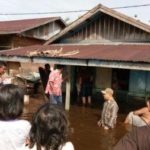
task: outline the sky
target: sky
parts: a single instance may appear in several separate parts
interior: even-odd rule
[[[29,19],[30,18],[38,18],[56,16],[61,16],[65,21],[68,17],[70,20],[70,22],[73,21],[79,17],[87,11],[78,13],[77,12],[73,13],[66,13],[56,14],[52,13],[48,14],[39,14],[37,13],[52,12],[68,11],[87,10],[91,9],[94,7],[99,4],[101,4],[111,8],[118,7],[128,6],[137,5],[150,4],[150,0],[29,0],[0,0],[0,21],[9,20]],[[118,9],[116,10],[127,15],[134,18],[136,14],[138,16],[135,18],[141,21],[150,25],[150,6],[146,6],[148,7],[129,8],[125,9]],[[36,13],[38,14],[26,15],[9,15],[12,14],[17,14],[20,13]]]

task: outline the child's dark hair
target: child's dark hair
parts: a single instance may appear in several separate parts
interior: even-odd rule
[[[67,136],[68,132],[68,121],[65,113],[60,106],[56,105],[53,105],[48,103],[39,108],[33,118],[32,125],[30,132],[30,143],[29,147],[31,148],[35,145],[37,145],[37,150],[41,150],[41,147],[44,147],[44,150],[50,150],[50,149],[54,150],[58,150],[59,146],[64,144],[66,141]]]
[[[6,84],[8,85],[1,85],[0,88],[0,120],[12,120],[18,118],[22,113],[24,104],[23,100],[24,96],[24,93],[22,89],[15,85],[11,84]]]

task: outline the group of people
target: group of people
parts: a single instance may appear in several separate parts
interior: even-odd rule
[[[132,150],[149,150],[150,148],[150,98],[147,98],[146,105],[147,103],[147,106],[135,111],[130,112],[127,116],[124,123],[129,124],[130,124],[136,127],[137,128],[133,128],[133,130],[125,135],[119,142],[115,145],[114,150],[127,150],[125,149]]]
[[[22,114],[24,105],[24,99],[23,101],[24,94],[22,89],[15,85],[11,84],[7,84],[5,85],[1,85],[0,88],[0,143],[0,149],[7,150],[62,150],[73,150],[74,148],[72,143],[71,142],[67,142],[68,128],[68,120],[66,116],[65,111],[58,105],[54,105],[49,103],[45,104],[38,109],[36,113],[35,112],[31,125],[29,121],[21,119],[20,118]]]
[[[34,116],[31,124],[27,120],[23,120],[19,119],[22,113],[24,105],[24,94],[22,89],[17,86],[12,84],[8,84],[4,85],[2,76],[4,74],[5,66],[0,66],[0,116],[0,147],[6,150],[12,149],[13,150],[19,149],[20,150],[73,150],[74,148],[72,142],[67,142],[68,128],[68,121],[64,111],[61,106],[62,102],[62,88],[61,90],[62,82],[66,79],[62,77],[62,74],[64,67],[60,65],[57,65],[57,69],[51,68],[46,63],[45,67],[47,68],[47,82],[45,85],[45,92],[49,95],[50,103],[45,104],[38,109]],[[149,150],[150,148],[150,98],[148,98],[146,102],[147,106],[135,111],[129,113],[126,118],[124,123],[132,124],[133,125],[138,127],[128,133],[115,145],[114,150],[123,150],[127,149],[138,150]],[[97,124],[107,130],[115,128],[117,121],[117,114],[119,109],[118,105],[113,96],[114,92],[111,88],[107,88],[101,91],[105,101],[103,107],[100,119]],[[84,105],[86,101],[85,98],[89,96],[91,92],[90,89],[90,84],[91,80],[84,80],[84,78],[81,78],[82,82],[87,81],[87,83],[83,86],[82,84],[82,94],[83,98],[82,101]],[[91,99],[88,99],[88,103],[91,104]]]
[[[122,138],[119,141],[112,149],[115,150],[149,150],[150,148],[150,97],[148,97],[146,103],[148,105],[138,110],[130,112],[127,116],[124,123],[126,124],[130,124],[136,127],[132,131],[128,133]],[[113,129],[114,128],[116,124],[117,114],[119,108],[116,102],[113,97],[113,90],[110,88],[106,88],[105,90],[101,91],[105,100],[102,111],[101,115],[101,119],[98,122],[98,126],[102,126],[105,130]]]

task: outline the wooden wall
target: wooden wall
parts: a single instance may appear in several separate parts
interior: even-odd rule
[[[0,35],[0,50],[10,49],[11,48],[12,36],[10,35]]]
[[[39,44],[43,44],[45,41],[40,40],[32,38],[25,37],[17,35],[4,35],[2,36],[1,34],[0,39],[0,50],[10,49],[13,48],[27,46]]]
[[[21,47],[33,45],[39,44],[43,44],[45,41],[40,40],[32,38],[25,37],[21,36],[14,35],[12,41],[12,45],[11,43],[12,48],[17,47]]]
[[[66,43],[72,43],[79,42],[77,43],[83,42],[84,43],[88,42],[89,43],[96,42],[100,43],[101,42],[140,42],[146,42],[150,41],[150,34],[138,28],[126,23],[107,15],[103,14],[96,16],[94,17],[96,18],[87,21],[79,27],[76,28],[78,29],[74,29],[65,35],[60,41],[61,43],[65,42]]]
[[[110,89],[111,85],[112,69],[110,68],[96,68],[96,74],[95,83],[95,87],[98,88],[102,89],[107,88],[109,87]]]
[[[43,25],[39,27],[33,29],[23,33],[23,35],[29,37],[33,37],[39,39],[47,40],[54,35],[61,31],[63,27],[61,26],[62,25],[56,22],[52,22],[50,23],[49,23],[45,25]]]

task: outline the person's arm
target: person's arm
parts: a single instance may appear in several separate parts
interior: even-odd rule
[[[49,76],[49,81],[48,79],[49,85],[50,90],[51,89],[52,92],[53,90],[54,84],[55,76],[53,72],[51,72]]]
[[[104,124],[104,115],[106,114],[104,114],[106,107],[106,102],[104,102],[103,109],[102,110],[101,117],[99,121],[97,123],[98,126],[103,126]]]
[[[148,110],[148,108],[146,107],[139,109],[133,112],[134,115],[139,115],[139,116],[147,112]]]
[[[114,120],[116,120],[117,116],[118,108],[119,107],[115,104],[114,103],[111,109],[111,111],[112,115],[110,120],[108,124],[110,126],[108,127],[113,127],[114,125]]]

